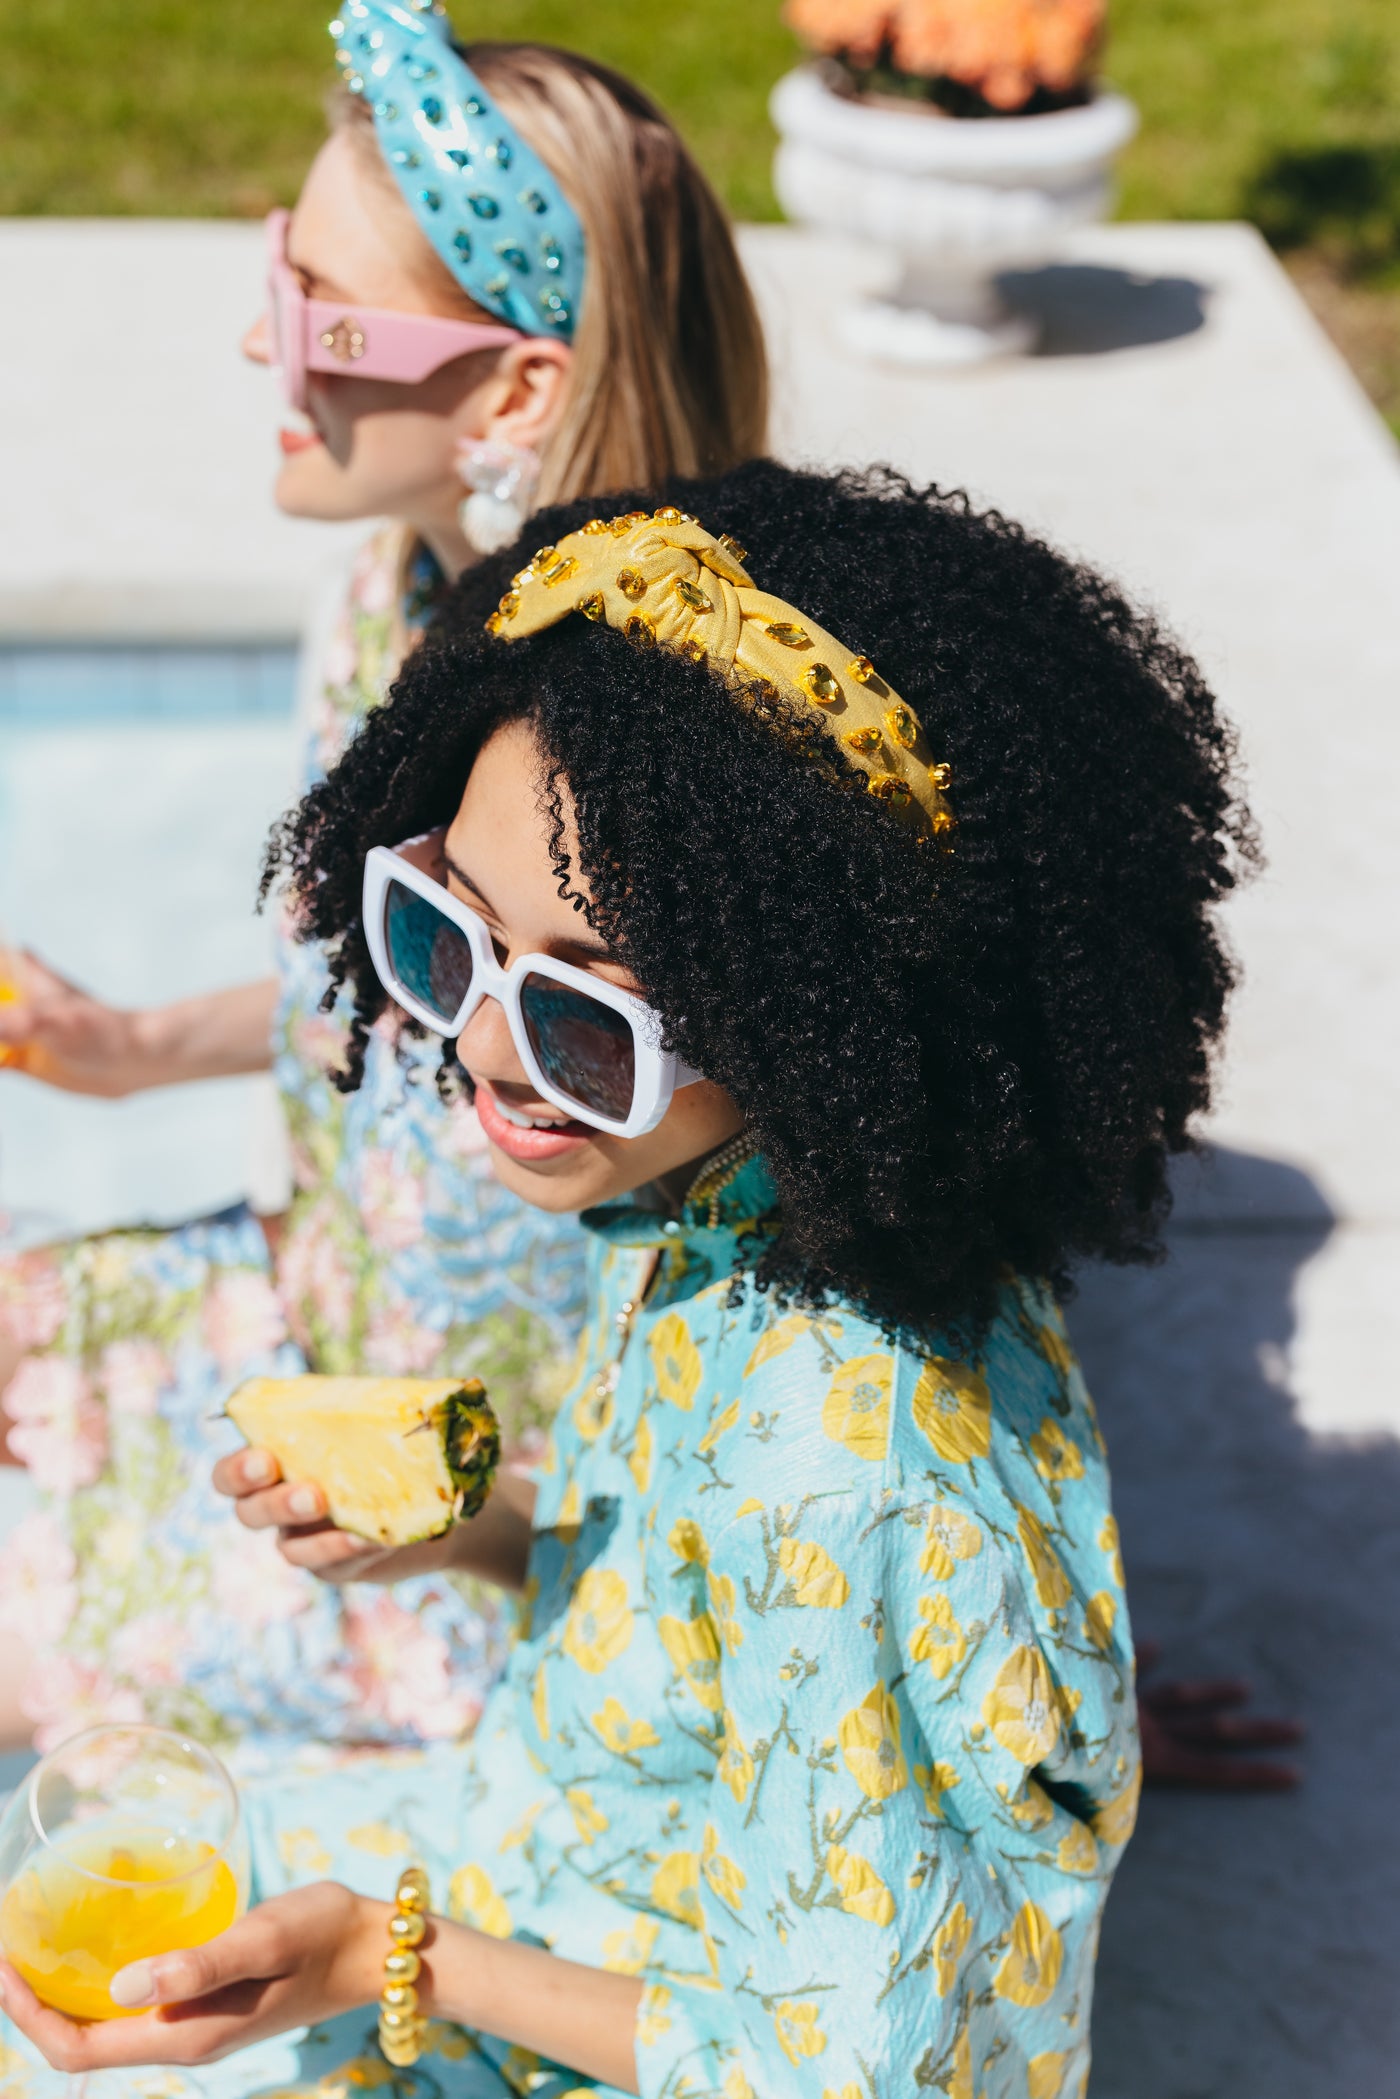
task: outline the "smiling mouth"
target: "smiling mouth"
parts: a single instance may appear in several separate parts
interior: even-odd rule
[[[486,1080],[476,1081],[475,1099],[478,1117],[487,1140],[505,1155],[523,1164],[533,1164],[555,1159],[594,1141],[599,1133],[590,1126],[543,1107],[537,1113],[518,1104],[506,1102]]]

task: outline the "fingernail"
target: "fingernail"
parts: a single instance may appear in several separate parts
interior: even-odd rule
[[[124,2008],[137,2008],[155,2001],[155,1969],[152,1961],[139,1960],[116,1972],[109,1985],[109,1993],[116,2004]]]
[[[260,1451],[253,1451],[243,1461],[242,1472],[245,1483],[251,1485],[260,1485],[268,1482],[274,1477],[275,1465],[270,1456]]]
[[[294,1516],[306,1518],[314,1517],[320,1513],[320,1499],[318,1491],[311,1487],[299,1487],[294,1490],[289,1498],[289,1508]]]

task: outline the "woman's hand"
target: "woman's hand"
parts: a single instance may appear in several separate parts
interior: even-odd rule
[[[238,1521],[251,1530],[276,1529],[279,1549],[288,1562],[333,1583],[360,1582],[392,1583],[409,1576],[449,1569],[473,1573],[503,1588],[519,1589],[524,1586],[536,1487],[530,1480],[504,1469],[498,1473],[485,1506],[475,1518],[434,1539],[401,1548],[383,1548],[335,1527],[328,1518],[324,1493],[313,1481],[284,1481],[273,1453],[252,1447],[219,1460],[212,1474],[215,1489],[234,1500]]]
[[[20,958],[18,998],[0,1003],[0,1068],[16,1069],[61,1090],[113,1099],[161,1085],[262,1070],[269,1066],[271,1025],[277,987],[274,978],[150,1010],[126,1010],[105,1004],[57,973],[28,951]]]
[[[112,1997],[124,2007],[155,2006],[138,2017],[91,2023],[74,2021],[42,2004],[15,1969],[0,1961],[0,2000],[4,2010],[55,2069],[74,2075],[110,2068],[163,2064],[194,2066],[210,2062],[268,2036],[330,2018],[377,1998],[391,1906],[360,1897],[339,1884],[324,1882],[273,1898],[201,1948],[131,1964],[113,1977]]]

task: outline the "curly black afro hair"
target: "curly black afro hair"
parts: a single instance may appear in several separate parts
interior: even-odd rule
[[[364,853],[451,821],[482,740],[509,718],[533,722],[556,796],[564,785],[576,804],[581,869],[554,847],[561,880],[581,873],[593,896],[587,913],[666,1019],[671,1046],[734,1096],[775,1177],[782,1215],[758,1262],[758,1281],[809,1305],[848,1295],[892,1331],[984,1324],[1008,1267],[1065,1283],[1077,1258],[1151,1259],[1168,1202],[1166,1164],[1205,1105],[1233,971],[1211,914],[1255,852],[1249,820],[1232,786],[1233,740],[1195,663],[1105,580],[959,495],[913,486],[889,469],[824,477],[759,460],[718,478],[541,512],[529,538],[553,541],[595,513],[672,501],[748,547],[753,578],[866,655],[923,719],[932,749],[952,765],[953,851],[920,844],[878,800],[832,777],[827,743],[798,694],[762,719],[706,668],[576,618],[509,645],[482,631],[520,551],[483,564],[445,593],[428,636],[333,772],[286,821],[270,849],[266,881],[291,876],[304,937],[330,943],[334,980],[354,991],[345,1089],[360,1083],[367,1030],[385,1006],[359,923]]]

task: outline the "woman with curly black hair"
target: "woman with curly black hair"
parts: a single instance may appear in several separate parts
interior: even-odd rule
[[[479,1572],[525,1592],[520,1643],[470,1749],[434,1752],[416,1778],[353,1767],[252,1795],[261,1908],[204,1951],[123,1971],[119,2002],[180,2008],[81,2031],[38,2007],[11,1970],[4,1983],[14,2017],[64,2067],[206,2058],[259,2040],[239,2092],[287,2079],[299,2066],[271,2036],[374,2000],[403,1858],[430,1867],[440,1909],[381,2011],[380,2043],[397,2065],[428,2049],[441,2091],[900,2099],[909,2090],[1039,2099],[1084,2091],[1095,1937],[1138,1793],[1130,1647],[1102,1444],[1055,1302],[1076,1260],[1151,1258],[1167,1200],[1165,1166],[1205,1104],[1232,971],[1211,920],[1252,843],[1230,780],[1231,740],[1194,665],[1108,586],[999,518],[886,473],[825,479],[761,463],[610,520],[575,506],[544,517],[553,539],[518,574],[465,579],[382,709],[284,829],[272,865],[291,874],[306,936],[333,944],[357,1010],[346,1087],[390,1002],[445,1039],[441,1084],[471,1091],[501,1180],[547,1210],[583,1210],[597,1253],[595,1315],[538,1484],[502,1477],[483,1514],[411,1560]],[[406,1566],[331,1528],[316,1489],[249,1453],[220,1469],[246,1523],[280,1529],[286,1557],[335,1579],[390,1578]]]

